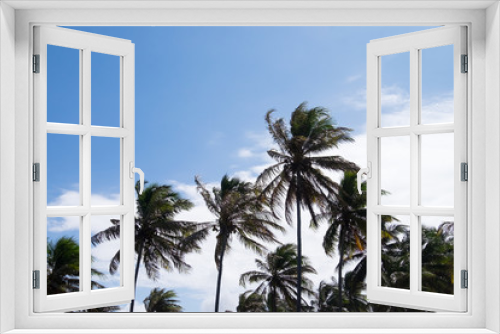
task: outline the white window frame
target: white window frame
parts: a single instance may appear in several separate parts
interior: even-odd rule
[[[11,1],[0,3],[0,165],[0,271],[0,332],[5,333],[75,333],[84,328],[86,333],[167,333],[236,332],[287,333],[293,332],[336,333],[348,328],[350,333],[500,333],[499,241],[500,199],[500,118],[498,114],[500,107],[500,13],[497,1],[400,1],[396,2],[376,1],[326,1],[206,2],[185,2],[81,1],[71,3],[67,1]],[[32,115],[32,77],[29,72],[31,60],[32,28],[35,24],[82,25],[425,25],[464,24],[469,27],[469,42],[470,68],[473,74],[469,76],[469,142],[470,162],[468,190],[471,200],[469,204],[469,286],[468,293],[469,307],[467,313],[395,314],[200,314],[153,315],[149,314],[33,314],[31,282],[32,255],[32,185],[30,178],[33,124]]]

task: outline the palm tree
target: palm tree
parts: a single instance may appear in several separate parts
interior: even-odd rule
[[[145,308],[147,312],[182,312],[182,306],[178,305],[179,301],[175,292],[172,290],[168,290],[157,288],[152,289],[150,293],[144,300]]]
[[[62,237],[55,242],[50,240],[47,245],[47,295],[71,292],[76,292],[80,290],[79,271],[79,243],[72,237]],[[78,313],[85,312],[112,312],[121,309],[117,306],[107,306],[92,309],[73,311]],[[106,275],[95,268],[91,268],[91,276],[103,279]],[[91,280],[91,289],[101,289],[106,287],[95,280]],[[94,256],[90,259],[94,263]]]
[[[265,169],[258,178],[257,185],[264,185],[263,194],[270,198],[270,205],[274,208],[284,201],[285,217],[288,224],[292,225],[292,213],[295,206],[297,217],[297,244],[298,258],[302,258],[301,221],[301,207],[307,208],[313,218],[313,224],[317,225],[314,215],[313,205],[324,205],[329,197],[334,195],[338,184],[325,175],[324,171],[333,172],[341,170],[357,170],[359,167],[339,156],[320,156],[320,154],[338,147],[340,143],[354,141],[349,135],[350,129],[333,125],[331,117],[325,108],[319,107],[308,109],[306,103],[302,103],[293,111],[290,122],[290,127],[286,126],[282,118],[274,120],[270,117],[275,110],[268,111],[265,118],[271,135],[278,148],[269,150],[268,155],[277,163]],[[298,264],[297,289],[297,300],[296,311],[300,313],[301,305],[301,281],[302,272],[301,263],[299,259]]]
[[[136,186],[137,196],[137,215],[135,219],[135,251],[137,255],[137,260],[135,268],[135,278],[134,287],[136,287],[140,265],[143,261],[148,279],[157,280],[160,274],[160,269],[165,269],[169,271],[175,268],[180,271],[188,270],[190,266],[184,261],[184,253],[198,249],[194,242],[188,246],[179,247],[180,241],[191,232],[195,231],[195,224],[188,222],[174,220],[175,215],[182,211],[191,209],[194,205],[188,200],[181,198],[179,194],[173,191],[171,186],[167,185],[151,184],[144,189],[143,193],[139,195],[139,182]],[[111,220],[112,226],[103,231],[96,233],[92,238],[92,244],[96,245],[106,241],[120,238],[120,220]],[[120,252],[118,251],[111,260],[109,270],[112,275],[117,271],[120,261]],[[134,311],[134,299],[130,305],[130,312]]]
[[[422,227],[422,291],[450,294],[454,294],[453,285],[454,253],[453,247],[454,231],[454,223],[444,221],[438,228],[430,227]]]
[[[357,190],[357,177],[355,172],[349,171],[345,171],[344,176],[337,191],[337,196],[329,200],[325,212],[316,216],[317,220],[328,220],[329,226],[325,234],[323,241],[323,246],[327,255],[333,255],[336,247],[338,252],[339,262],[337,267],[338,271],[338,310],[341,311],[343,307],[342,302],[343,294],[342,290],[344,286],[342,272],[344,265],[344,258],[348,253],[350,258],[356,250],[361,251],[365,250],[366,244],[365,238],[366,232],[366,192],[359,194]]]
[[[239,303],[237,307],[237,312],[267,312],[268,310],[264,296],[253,291],[248,290],[243,293],[239,295]]]
[[[186,243],[204,238],[212,231],[218,232],[216,238],[215,261],[218,272],[215,305],[215,312],[219,311],[220,291],[224,256],[231,248],[231,243],[233,235],[237,237],[244,246],[253,250],[259,254],[263,253],[266,247],[255,239],[259,239],[267,243],[272,242],[278,242],[272,230],[285,231],[280,225],[274,222],[272,213],[266,209],[267,204],[259,195],[258,189],[249,182],[244,182],[236,178],[230,178],[224,174],[220,184],[220,188],[214,187],[211,193],[198,177],[194,177],[197,187],[204,200],[207,207],[216,217],[215,222],[199,223],[199,230],[186,239]]]
[[[47,242],[47,295],[79,291],[79,244],[75,241],[73,237],[62,237],[55,242],[50,240]]]
[[[258,259],[255,260],[258,270],[249,271],[240,276],[240,285],[244,286],[248,283],[260,283],[254,292],[261,295],[267,295],[270,312],[275,312],[279,311],[278,302],[283,299],[292,310],[298,296],[294,288],[298,274],[298,264],[297,247],[293,244],[286,244],[277,247],[275,251],[267,254],[264,260]],[[305,292],[312,296],[314,293],[311,289],[313,284],[304,274],[316,274],[315,270],[311,265],[307,257],[303,256],[302,259],[302,284]]]

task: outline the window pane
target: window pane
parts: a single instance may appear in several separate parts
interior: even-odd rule
[[[453,123],[454,119],[454,72],[453,45],[439,47],[421,50],[421,124],[444,123]]]
[[[92,167],[91,169],[92,175],[91,187],[92,191],[91,205],[95,206],[110,205],[120,205],[120,164],[121,138],[96,137],[92,137],[91,141],[92,153],[91,161]]]
[[[382,193],[381,200],[381,205],[389,205],[410,206],[410,138],[407,136],[400,137],[389,137],[380,139],[380,146],[381,156],[380,167],[381,189]]]
[[[410,217],[400,215],[396,216],[382,215],[381,218],[381,286],[405,289],[409,289],[410,285]]]
[[[454,203],[454,133],[421,135],[421,205],[428,206],[440,206],[453,207]]]
[[[453,285],[454,255],[453,251],[454,245],[454,217],[434,217],[420,216],[422,239],[422,291],[433,292],[448,294],[453,294]]]
[[[92,242],[93,246],[91,251],[92,257],[92,290],[121,286],[120,279],[120,224],[121,220],[120,216],[100,216],[92,215],[91,220]]]
[[[91,59],[91,109],[92,107],[91,121],[92,125],[119,127],[120,125],[120,56],[109,55],[95,52],[92,52]]]
[[[75,292],[80,291],[80,281],[79,277],[80,255],[79,235],[81,222],[82,217],[69,216],[71,217],[51,217],[47,218],[47,295]]]
[[[79,124],[80,118],[80,50],[57,46],[47,45],[47,122]]]
[[[410,82],[410,58],[408,51],[403,53],[381,56],[381,90],[380,94],[381,116],[380,127],[407,126],[410,124],[410,110],[409,106],[410,100],[409,86]]]
[[[79,191],[80,173],[80,155],[79,151],[80,143],[80,137],[75,135],[53,134],[47,134],[47,205],[52,206],[76,206],[80,205],[80,195]]]

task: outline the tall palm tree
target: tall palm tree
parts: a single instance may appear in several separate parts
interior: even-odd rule
[[[240,276],[240,285],[244,286],[248,283],[260,283],[254,292],[261,295],[267,295],[270,312],[278,312],[278,301],[283,300],[293,309],[294,304],[296,304],[297,294],[295,289],[294,289],[298,274],[298,264],[297,247],[293,244],[286,244],[277,247],[276,250],[267,254],[264,260],[258,259],[255,260],[258,270],[249,271]],[[316,274],[315,270],[311,265],[307,257],[302,256],[302,284],[305,292],[313,296],[311,280],[304,276],[307,274]]]
[[[329,152],[341,143],[354,141],[349,135],[351,129],[335,126],[327,109],[320,107],[308,109],[305,101],[292,112],[289,128],[282,118],[275,120],[271,118],[273,110],[268,111],[265,118],[271,135],[278,148],[269,150],[268,155],[277,162],[264,170],[257,180],[257,185],[264,185],[263,194],[269,197],[272,208],[284,205],[286,221],[291,225],[293,209],[296,208],[297,232],[297,247],[299,260],[302,256],[301,223],[301,207],[307,208],[314,218],[314,205],[324,205],[329,197],[334,195],[339,185],[323,172],[333,172],[341,170],[357,170],[359,167],[339,156],[331,155],[321,156],[325,152]],[[298,264],[297,289],[297,300],[296,311],[300,313],[301,305],[301,279],[302,273],[301,260]],[[313,224],[317,225],[316,221],[313,217]]]
[[[189,222],[174,220],[175,215],[182,211],[191,209],[193,205],[189,200],[184,199],[168,185],[161,185],[154,183],[146,187],[141,195],[139,193],[139,182],[136,186],[137,196],[137,215],[135,219],[135,251],[137,255],[137,260],[135,268],[135,278],[134,287],[136,287],[140,265],[143,261],[148,279],[157,280],[160,274],[160,269],[165,269],[169,271],[175,268],[181,271],[191,268],[184,260],[185,253],[197,249],[195,244],[191,243],[189,248],[184,245],[182,249],[178,246],[184,237],[195,230],[195,225]],[[93,245],[107,241],[120,238],[120,220],[111,220],[112,226],[103,231],[96,233],[92,238]],[[118,251],[111,260],[109,270],[112,275],[117,271],[120,261],[120,252]],[[134,299],[130,305],[130,312],[134,311]]]
[[[338,266],[338,277],[337,279],[339,292],[338,295],[338,311],[342,310],[343,290],[344,286],[342,273],[344,265],[344,260],[345,256],[351,257],[356,250],[363,251],[366,246],[365,238],[366,232],[366,192],[359,194],[357,190],[357,177],[355,172],[349,171],[345,171],[344,176],[337,191],[337,196],[329,200],[328,204],[324,212],[315,217],[319,220],[327,220],[330,224],[325,234],[323,241],[323,246],[327,255],[333,255],[336,247],[339,259]]]
[[[266,209],[267,204],[262,199],[257,188],[251,183],[242,181],[237,178],[231,178],[224,174],[219,187],[214,187],[210,193],[198,177],[194,177],[197,187],[204,200],[207,207],[217,218],[214,222],[203,223],[199,224],[200,229],[185,240],[190,243],[192,239],[198,240],[204,238],[212,231],[217,232],[216,238],[215,261],[218,272],[215,305],[215,312],[219,311],[220,291],[224,256],[231,248],[231,242],[234,235],[244,246],[251,249],[260,254],[266,250],[265,246],[257,241],[257,238],[267,243],[278,242],[272,230],[284,231],[283,227],[274,222],[274,218],[271,212]]]
[[[176,293],[172,290],[166,290],[157,287],[151,290],[149,295],[144,299],[145,308],[147,312],[182,312],[182,308],[179,304],[179,300],[176,299],[177,297]]]

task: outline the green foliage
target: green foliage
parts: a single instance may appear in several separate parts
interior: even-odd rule
[[[297,298],[295,287],[295,283],[298,275],[298,265],[297,247],[293,244],[286,244],[277,247],[275,251],[267,254],[264,260],[258,259],[255,260],[258,270],[249,271],[240,276],[240,285],[245,286],[248,284],[257,283],[259,284],[254,293],[261,296],[266,296],[269,311],[273,312],[286,311],[293,311]],[[315,270],[311,265],[307,257],[302,257],[302,284],[304,291],[310,296],[314,295],[312,288],[312,281],[305,276],[308,274],[316,274]],[[303,306],[307,306],[306,300],[302,300]]]
[[[175,292],[172,290],[166,290],[157,287],[151,290],[149,295],[144,299],[145,308],[147,312],[182,312],[182,306],[178,305],[179,301]]]

